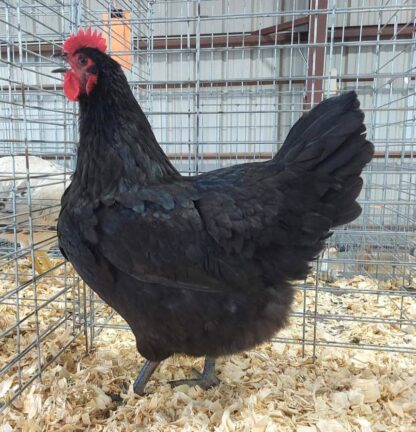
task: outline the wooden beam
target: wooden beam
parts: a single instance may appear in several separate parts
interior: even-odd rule
[[[247,34],[232,34],[228,36],[223,34],[205,35],[201,35],[201,47],[206,48],[229,47],[240,47],[245,46],[249,47],[292,44],[292,38],[291,33],[282,31],[277,35],[276,40],[273,35],[277,26],[272,26],[267,28],[257,30]],[[334,34],[332,38],[330,27],[327,30],[326,38],[324,41],[329,42],[332,40],[335,42],[368,41],[377,40],[378,30],[377,25],[363,25],[365,26],[339,27],[334,28]],[[153,50],[161,50],[195,48],[196,44],[196,38],[194,34],[189,37],[185,36],[163,37],[155,37],[153,40]],[[395,29],[395,25],[391,24],[386,25],[378,36],[380,40],[387,40],[393,37],[397,39],[412,39],[416,29],[413,23],[402,23],[397,25],[397,32]],[[30,52],[47,56],[58,50],[57,47],[62,45],[62,41],[56,41],[54,44],[50,43],[29,42],[23,43],[23,53]],[[304,42],[308,42],[308,29],[301,29],[299,25],[295,30],[297,36],[293,39],[293,43]],[[134,41],[134,49],[147,49],[147,39],[144,38]],[[7,44],[0,42],[0,49],[2,54],[6,54],[8,49]],[[17,55],[20,52],[17,43],[11,46],[11,50]],[[291,25],[291,21],[286,23],[282,23],[280,26],[284,24]]]
[[[277,32],[284,32],[290,31],[291,33],[292,28],[298,30],[299,27],[305,26],[309,26],[309,16],[304,16],[306,17],[302,17],[281,23],[279,24],[256,30],[251,32],[251,34],[260,34],[264,35],[273,34]]]

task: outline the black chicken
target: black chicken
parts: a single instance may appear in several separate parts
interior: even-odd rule
[[[351,222],[360,214],[361,209],[356,200],[362,188],[361,170],[373,158],[373,145],[366,140],[364,118],[355,93],[349,92],[321,103],[294,125],[278,154],[271,161],[233,166],[193,177],[182,177],[172,165],[156,141],[150,125],[134,97],[119,64],[105,54],[105,43],[99,34],[79,31],[65,42],[62,55],[69,64],[69,69],[57,69],[65,74],[64,90],[69,99],[80,101],[80,141],[77,164],[72,183],[63,196],[58,226],[59,243],[62,252],[89,286],[127,321],[135,335],[138,350],[147,360],[134,384],[134,390],[141,395],[152,373],[160,362],[175,353],[206,357],[204,370],[198,378],[173,383],[198,384],[205,388],[217,384],[214,368],[216,357],[248,349],[268,339],[286,324],[294,294],[290,281],[306,277],[309,269],[308,263],[319,255],[332,227]]]

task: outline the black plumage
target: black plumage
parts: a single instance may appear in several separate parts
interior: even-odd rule
[[[332,228],[356,219],[361,210],[356,200],[362,188],[361,171],[372,158],[373,146],[365,137],[364,117],[355,93],[351,92],[326,100],[300,119],[293,127],[278,154],[268,162],[237,165],[193,177],[181,177],[159,146],[146,118],[135,99],[120,66],[104,53],[92,48],[83,48],[78,51],[92,60],[98,71],[97,84],[90,94],[80,95],[80,141],[77,166],[72,183],[63,196],[58,228],[60,249],[87,284],[128,322],[136,338],[138,351],[149,361],[158,362],[175,353],[213,357],[245,350],[268,339],[286,324],[294,294],[290,281],[306,277],[310,263],[319,255]]]

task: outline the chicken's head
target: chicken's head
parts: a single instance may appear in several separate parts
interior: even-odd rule
[[[67,98],[72,101],[77,101],[82,94],[89,95],[94,88],[97,82],[99,70],[93,58],[90,53],[96,51],[104,53],[106,49],[106,42],[102,36],[96,31],[92,32],[90,27],[85,32],[81,29],[77,33],[72,35],[64,42],[62,52],[59,56],[63,58],[68,64],[70,68],[62,68],[56,69],[52,72],[65,72],[64,83],[64,92]]]

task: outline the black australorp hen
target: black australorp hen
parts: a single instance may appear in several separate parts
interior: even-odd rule
[[[268,339],[287,323],[294,292],[289,281],[306,277],[310,262],[320,254],[331,228],[354,220],[362,211],[356,201],[362,187],[361,171],[373,156],[373,145],[366,140],[364,118],[355,93],[349,92],[321,103],[294,125],[278,154],[271,161],[233,166],[193,177],[181,177],[158,145],[150,126],[134,97],[119,64],[105,54],[105,43],[100,35],[87,30],[70,37],[63,46],[63,55],[70,67],[56,70],[65,73],[65,96],[80,103],[80,140],[77,165],[72,183],[63,196],[58,228],[59,241],[62,252],[89,286],[127,321],[135,335],[138,350],[147,360],[134,384],[136,393],[143,393],[146,383],[159,363],[175,353],[206,357],[204,371],[199,377],[178,383],[198,384],[205,388],[218,383],[214,370],[215,357],[248,349]]]

